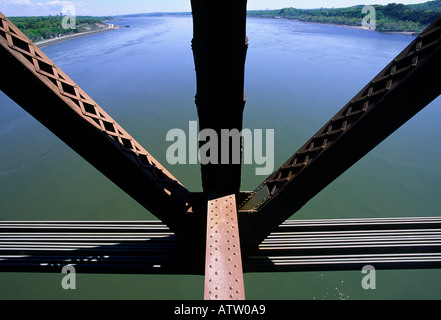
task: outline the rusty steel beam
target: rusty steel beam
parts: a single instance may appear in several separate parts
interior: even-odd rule
[[[207,216],[206,261],[205,266],[205,283],[204,296],[205,300],[245,300],[243,274],[237,215],[235,194],[208,201]]]
[[[196,72],[197,90],[195,100],[199,118],[199,125],[200,131],[208,129],[216,133],[219,144],[214,141],[207,141],[200,144],[201,149],[213,143],[207,164],[201,160],[202,183],[204,191],[208,194],[226,195],[239,193],[241,177],[241,139],[239,134],[225,142],[230,144],[228,157],[221,145],[222,130],[230,132],[232,130],[242,131],[243,113],[245,104],[244,83],[245,62],[247,50],[246,25],[247,0],[228,0],[222,2],[222,7],[228,8],[227,18],[217,2],[202,0],[191,0],[194,31],[192,45]],[[201,157],[205,156],[205,152],[201,152]],[[234,153],[239,157],[234,157]],[[217,151],[216,155],[212,154]]]
[[[241,226],[243,245],[250,249],[254,248],[267,237],[270,233],[334,180],[441,94],[441,86],[438,80],[441,69],[441,17],[439,17],[371,81],[280,168],[269,177],[239,206],[240,210],[255,211]]]
[[[240,195],[242,151],[241,133],[243,124],[243,113],[245,104],[244,83],[245,63],[248,44],[246,36],[246,0],[227,0],[222,3],[228,10],[228,21],[225,21],[225,14],[220,10],[218,3],[202,0],[191,0],[193,20],[193,35],[192,46],[196,73],[197,89],[195,100],[199,119],[200,139],[200,151],[202,182],[203,189],[208,200],[205,251],[205,290],[204,299],[209,300],[245,300],[236,200]],[[205,139],[203,132],[211,132],[210,136]]]
[[[50,130],[80,155],[153,214],[165,223],[177,234],[184,237],[188,233],[185,227],[187,212],[191,204],[190,194],[184,186],[174,177],[73,81],[0,12],[0,62],[2,74],[0,78],[0,89],[13,100]]]

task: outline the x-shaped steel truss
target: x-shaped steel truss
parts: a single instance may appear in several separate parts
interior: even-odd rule
[[[441,17],[436,20],[371,81],[280,168],[251,193],[240,193],[240,165],[202,165],[203,194],[192,194],[35,45],[2,14],[0,14],[0,60],[1,66],[0,89],[122,189],[162,221],[177,235],[191,245],[200,256],[206,255],[206,299],[244,299],[241,255],[247,255],[274,230],[329,184],[428,104],[441,94],[441,87],[437,80],[441,70]],[[242,129],[242,118],[245,101],[244,89],[244,67],[247,48],[246,27],[246,0],[228,0],[229,24],[221,24],[225,17],[221,10],[203,0],[192,0],[194,28],[193,47],[198,85],[196,99],[201,129],[210,128],[218,132],[222,129]]]

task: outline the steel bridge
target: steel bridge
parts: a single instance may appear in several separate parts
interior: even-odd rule
[[[241,192],[241,164],[221,164],[222,150],[218,150],[218,164],[201,164],[203,193],[190,192],[126,131],[1,13],[0,15],[0,89],[108,178],[161,221],[96,221],[0,222],[0,271],[17,272],[60,272],[63,265],[74,265],[79,272],[96,273],[164,273],[205,275],[205,299],[245,299],[243,272],[323,270],[359,270],[368,263],[384,269],[403,268],[439,268],[441,264],[441,218],[434,218],[302,220],[292,221],[287,220],[327,186],[432,101],[441,94],[441,86],[437,80],[441,70],[441,16],[437,19],[382,70],[284,164],[251,192]],[[246,101],[244,90],[244,70],[248,44],[246,33],[246,0],[227,0],[229,15],[227,25],[224,16],[210,1],[191,0],[194,31],[192,43],[197,81],[196,103],[200,130],[242,129],[243,113]],[[242,137],[233,137],[233,145],[242,144]],[[227,156],[231,160],[232,148]]]

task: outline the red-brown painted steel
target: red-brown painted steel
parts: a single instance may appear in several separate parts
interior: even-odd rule
[[[258,245],[276,228],[319,192],[440,94],[441,86],[435,81],[441,72],[441,16],[383,70],[294,155],[241,203],[238,209],[252,213],[242,219],[239,231],[236,201],[240,185],[240,165],[202,165],[203,186],[206,194],[193,196],[162,166],[99,106],[0,12],[0,60],[1,66],[0,89],[4,92],[110,179],[169,226],[171,230],[183,238],[198,239],[203,232],[200,216],[194,213],[203,211],[208,197],[205,257],[205,299],[245,299],[243,277],[241,243],[248,250]],[[194,27],[193,47],[198,85],[196,99],[201,129],[212,129],[218,133],[223,129],[241,129],[244,104],[244,67],[247,48],[246,31],[246,0],[229,0],[230,25],[218,25],[225,17],[214,4],[201,0],[192,0]]]
[[[205,294],[204,296],[206,300],[245,300],[242,263],[238,227],[237,211],[236,206],[235,195],[230,195],[224,197],[208,201],[207,219],[206,262],[205,267]]]

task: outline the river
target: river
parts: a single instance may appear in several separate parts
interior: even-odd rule
[[[400,52],[415,38],[404,34],[385,34],[347,27],[265,19],[249,19],[247,29],[250,44],[247,57],[245,87],[247,98],[244,117],[244,128],[275,129],[275,168],[279,167]],[[158,160],[191,191],[201,191],[200,165],[167,165],[166,153],[170,143],[166,141],[166,133],[173,128],[187,130],[189,121],[198,120],[194,100],[196,82],[191,45],[192,21],[190,17],[168,17],[128,18],[117,23],[131,27],[79,38],[47,47],[42,50]],[[0,92],[0,220],[146,220],[155,218],[114,185],[6,96]],[[441,205],[441,100],[437,99],[334,182],[297,213],[292,219],[439,216]],[[245,290],[247,299],[440,299],[440,270],[377,271],[377,290],[363,290],[361,283],[363,276],[360,271],[342,272],[315,272],[245,274]],[[0,278],[0,299],[203,299],[204,278],[196,276],[111,275],[77,275],[77,290],[63,290],[61,284],[62,274],[23,274],[1,273]],[[265,177],[255,175],[255,165],[244,165],[242,190],[253,190]]]

